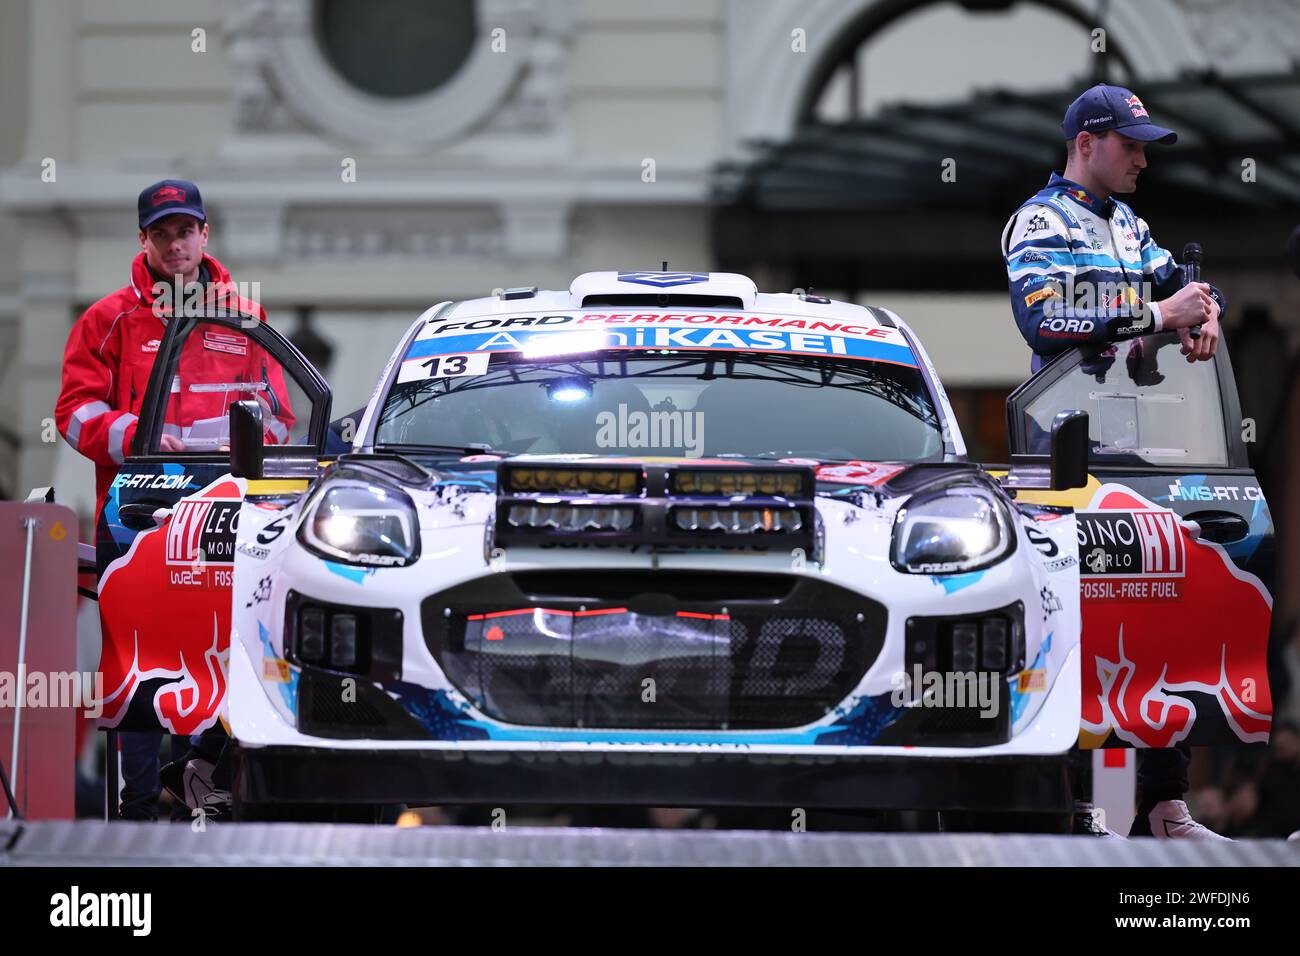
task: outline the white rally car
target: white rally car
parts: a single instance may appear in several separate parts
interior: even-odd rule
[[[191,651],[144,668],[138,628],[121,662],[116,725],[155,716],[166,729],[195,732],[224,719],[237,745],[236,812],[248,819],[307,804],[480,803],[825,806],[1045,813],[1062,826],[1072,806],[1063,768],[1073,746],[1169,746],[1201,727],[1266,738],[1268,711],[1262,660],[1185,640],[1181,675],[1125,698],[1166,638],[1114,640],[1112,623],[1207,612],[1191,604],[1195,558],[1269,593],[1249,566],[1272,531],[1258,492],[1196,524],[1194,499],[1161,505],[1153,492],[1197,468],[1202,481],[1254,484],[1233,460],[1162,461],[1166,443],[1131,441],[1147,412],[1117,426],[1093,357],[1069,352],[1011,398],[1012,467],[991,473],[971,462],[942,386],[916,336],[895,313],[798,294],[763,294],[739,274],[585,273],[566,291],[524,289],[431,307],[410,326],[383,372],[345,454],[325,456],[328,395],[296,352],[265,326],[242,332],[282,363],[295,392],[295,433],[284,446],[264,444],[265,399],[236,402],[213,461],[146,453],[169,418],[159,382],[141,425],[142,454],[127,463],[109,518],[149,528],[122,548],[119,584],[151,581],[143,538],[158,535],[156,564],[208,624]],[[1082,647],[1089,582],[1095,582],[1095,648]],[[1232,690],[1245,671],[1263,681],[1263,700]],[[1254,628],[1255,605],[1244,595],[1228,611]],[[187,333],[177,322],[162,350],[175,353]],[[161,494],[186,495],[166,521]],[[192,320],[235,329],[233,318]],[[1223,366],[1204,366],[1225,389]],[[1133,375],[1133,394],[1153,385]]]

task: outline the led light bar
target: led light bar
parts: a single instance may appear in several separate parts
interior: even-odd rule
[[[673,470],[669,475],[669,487],[673,494],[692,496],[767,496],[791,498],[811,497],[813,489],[809,485],[808,477],[811,473],[805,469],[797,468],[786,470],[764,469],[689,468]]]
[[[571,532],[592,531],[629,531],[635,523],[636,511],[630,507],[613,507],[596,505],[552,504],[539,503],[511,503],[506,514],[507,523],[514,528]]]
[[[640,467],[566,467],[558,468],[507,464],[500,467],[502,491],[509,493],[564,494],[588,495],[597,494],[624,495],[631,496],[639,494],[643,486],[643,477]]]
[[[757,534],[767,532],[797,532],[803,529],[803,518],[797,510],[786,508],[709,508],[677,507],[672,510],[674,526],[683,531],[721,532],[728,534]]]

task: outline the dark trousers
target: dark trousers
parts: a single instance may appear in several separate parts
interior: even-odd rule
[[[120,818],[130,820],[157,821],[161,786],[159,775],[161,763],[160,754],[163,732],[119,732],[121,770],[123,778],[119,811]],[[190,748],[189,737],[172,735],[170,748],[171,760],[180,759]],[[172,819],[188,819],[188,810],[180,806],[180,814],[173,812]]]
[[[1185,743],[1179,743],[1174,748],[1142,750],[1138,752],[1137,773],[1138,804],[1140,808],[1148,808],[1161,801],[1182,799],[1189,789],[1188,770],[1191,759],[1191,748]]]
[[[1188,770],[1191,758],[1190,747],[1184,742],[1172,748],[1162,749],[1145,749],[1137,751],[1137,803],[1139,808],[1149,810],[1158,801],[1182,799],[1189,789]],[[1070,776],[1076,800],[1082,800],[1091,793],[1092,751],[1075,749],[1070,767]]]

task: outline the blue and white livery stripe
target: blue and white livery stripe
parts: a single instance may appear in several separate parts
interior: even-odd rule
[[[885,362],[916,367],[915,354],[905,345],[856,336],[789,330],[651,326],[593,329],[580,332],[514,331],[503,330],[441,336],[413,341],[403,361],[443,354],[460,354],[484,351],[536,351],[542,354],[561,354],[551,350],[552,343],[561,347],[561,351],[581,352],[618,348],[649,350],[722,350],[795,355],[818,355]],[[581,346],[565,351],[559,337],[583,335]]]

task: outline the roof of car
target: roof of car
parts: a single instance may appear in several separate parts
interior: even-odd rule
[[[610,272],[589,272],[576,277],[568,290],[506,289],[495,295],[461,301],[435,317],[441,322],[472,317],[555,311],[593,310],[635,314],[638,310],[703,311],[737,311],[852,322],[865,325],[893,327],[898,317],[851,303],[828,299],[812,293],[760,293],[750,278],[734,273]]]

